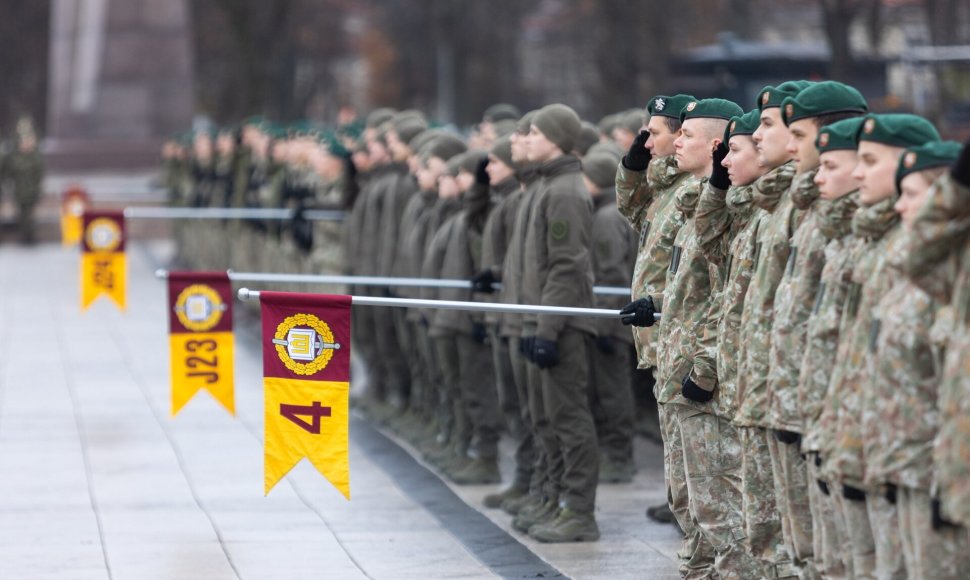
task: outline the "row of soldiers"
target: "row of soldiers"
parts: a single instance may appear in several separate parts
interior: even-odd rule
[[[40,151],[38,138],[32,122],[28,117],[23,117],[17,123],[15,133],[9,144],[0,143],[0,200],[8,197],[14,206],[18,240],[24,244],[32,244],[36,239],[35,210],[41,199],[43,191],[44,165],[43,156]]]

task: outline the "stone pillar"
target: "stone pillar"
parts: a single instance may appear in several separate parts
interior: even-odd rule
[[[193,109],[192,62],[188,5],[186,0],[52,0],[47,152],[49,165],[55,171],[101,171],[150,169],[158,166],[160,143],[170,135],[190,126]]]

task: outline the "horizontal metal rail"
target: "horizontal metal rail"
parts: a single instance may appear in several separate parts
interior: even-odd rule
[[[280,220],[284,221],[293,220],[297,214],[294,210],[278,208],[225,208],[207,207],[201,208],[179,207],[129,207],[124,209],[124,218],[129,219],[227,219],[250,220]],[[345,212],[341,210],[305,210],[301,213],[303,218],[309,221],[342,221],[345,217]]]

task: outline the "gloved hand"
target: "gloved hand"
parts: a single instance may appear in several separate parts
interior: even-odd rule
[[[789,445],[798,443],[801,439],[801,435],[798,433],[785,430],[774,430],[776,440]]]
[[[847,485],[843,484],[843,498],[853,501],[865,501],[866,497],[864,491],[860,489]]]
[[[489,160],[486,158],[479,162],[476,168],[475,175],[475,182],[482,185],[490,186],[490,178],[486,170]]]
[[[429,322],[428,318],[424,315],[420,315],[419,323],[425,328],[429,328]]]
[[[820,490],[824,495],[828,496],[830,495],[830,491],[828,485],[824,480],[818,479],[817,484]]]
[[[957,525],[947,520],[942,516],[941,509],[941,503],[939,499],[935,498],[931,500],[932,524],[933,531],[938,531],[948,527],[960,527]]]
[[[647,131],[640,131],[632,143],[629,151],[622,161],[624,167],[633,171],[642,171],[646,170],[652,158],[652,154],[650,150],[644,147],[650,135]]]
[[[596,345],[599,351],[606,355],[612,355],[616,353],[616,348],[614,340],[612,337],[604,336],[596,336]]]
[[[485,269],[474,276],[471,280],[473,291],[481,293],[493,293],[495,290],[493,286],[497,281],[491,269]]]
[[[729,151],[727,144],[722,142],[715,149],[713,153],[713,165],[711,174],[709,180],[710,185],[715,188],[721,190],[727,190],[731,184],[728,174],[727,168],[723,167],[722,163]]]
[[[559,364],[560,360],[558,349],[555,342],[546,340],[535,336],[534,342],[533,361],[540,369],[549,369]]]
[[[488,334],[485,325],[481,323],[473,323],[472,332],[473,339],[477,342],[481,344],[486,344],[488,340]]]
[[[896,505],[897,499],[898,489],[896,485],[892,484],[887,484],[885,492],[885,497],[888,502],[893,505]]]
[[[650,327],[654,325],[655,321],[655,308],[651,297],[647,297],[635,301],[627,305],[620,311],[621,317],[621,322],[625,325],[631,325],[641,327]]]
[[[966,187],[970,187],[970,139],[965,144],[960,155],[954,164],[951,170],[951,174],[954,180]]]
[[[709,402],[713,397],[713,391],[708,391],[698,386],[695,382],[691,380],[689,374],[682,379],[682,395],[689,400],[701,403]]]
[[[536,338],[533,336],[525,336],[520,339],[519,346],[520,354],[527,360],[534,363],[534,357],[533,359],[535,342]]]

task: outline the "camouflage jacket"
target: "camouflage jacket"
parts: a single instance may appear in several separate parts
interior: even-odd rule
[[[594,199],[594,210],[592,226],[594,284],[615,287],[629,287],[631,283],[631,274],[637,254],[637,234],[617,211],[615,191],[610,190],[602,193],[599,197]],[[612,337],[623,342],[632,343],[632,336],[628,329],[614,319],[603,318],[595,320],[598,335]],[[593,305],[597,308],[619,310],[630,301],[624,296],[613,296],[595,295]]]
[[[818,170],[812,170],[796,177],[792,193],[793,202],[798,209],[804,211],[797,228],[792,235],[787,265],[775,295],[774,315],[769,360],[768,392],[770,416],[768,422],[772,428],[802,433],[803,428],[798,403],[798,382],[805,346],[808,323],[816,297],[824,261],[824,250],[827,240],[818,227],[820,203],[817,199],[819,192],[813,180]]]
[[[950,329],[943,357],[942,377],[939,387],[938,402],[940,425],[933,450],[934,470],[933,492],[941,498],[944,517],[964,525],[970,525],[970,413],[970,322],[970,188],[956,182],[947,174],[934,185],[934,189],[905,239],[907,256],[903,269],[906,275],[943,305],[949,304]]]
[[[625,217],[638,235],[638,250],[632,277],[632,298],[636,299],[663,292],[675,237],[684,222],[684,216],[677,211],[674,202],[677,189],[690,180],[688,174],[679,171],[674,156],[653,159],[645,172],[628,171],[620,162],[616,177],[617,209]],[[656,353],[656,328],[633,328],[633,335],[638,357],[638,368],[644,369],[657,366]]]
[[[824,265],[808,325],[798,384],[798,405],[802,419],[802,449],[806,452],[819,452],[826,440],[826,447],[830,448],[836,423],[838,404],[829,395],[829,387],[837,354],[843,310],[850,285],[853,266],[852,257],[855,239],[851,232],[852,218],[859,205],[859,193],[854,192],[836,200],[818,202],[818,225],[820,233],[829,241],[824,250]]]
[[[889,274],[887,249],[900,234],[899,216],[893,208],[896,199],[890,198],[869,207],[859,208],[853,220],[853,230],[857,239],[852,258],[854,264],[842,320],[837,360],[833,373],[830,396],[839,406],[832,450],[823,449],[827,472],[837,479],[856,487],[863,487],[865,479],[862,422],[864,392],[870,388],[872,379],[867,370],[867,357],[876,307],[889,288],[891,278]]]
[[[735,420],[741,426],[766,427],[768,361],[775,292],[783,274],[789,253],[789,240],[794,229],[795,209],[789,190],[794,186],[794,164],[788,163],[768,173],[755,183],[755,204],[766,210],[758,226],[755,254],[755,268],[746,293],[740,333],[744,337],[738,370],[738,410]],[[772,199],[777,199],[777,205],[770,207]]]
[[[693,373],[695,382],[704,376],[710,376],[716,369],[718,403],[721,415],[732,420],[737,412],[737,384],[738,354],[740,346],[740,324],[745,296],[753,271],[756,238],[761,215],[766,211],[753,205],[754,186],[732,187],[725,192],[708,186],[699,200],[695,222],[702,250],[712,264],[723,263],[725,283],[713,300],[695,352]]]
[[[533,170],[528,172],[522,176],[521,183],[524,188],[516,210],[512,231],[502,269],[503,287],[499,296],[500,301],[507,303],[522,304],[521,293],[523,277],[524,241],[535,203],[535,198],[539,185],[539,174]],[[523,316],[515,314],[506,314],[502,316],[500,328],[501,335],[505,337],[519,337],[523,329]]]

